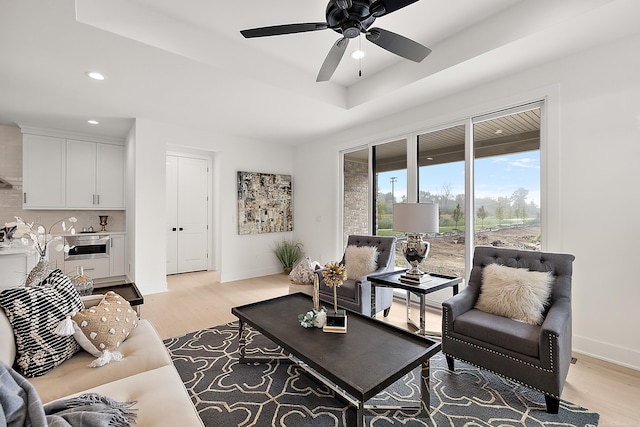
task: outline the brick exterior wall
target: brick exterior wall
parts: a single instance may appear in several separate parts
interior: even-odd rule
[[[369,224],[368,201],[370,191],[368,180],[368,162],[363,162],[344,159],[344,210],[343,245],[346,245],[348,236],[352,234],[361,234],[366,235],[370,234],[369,229]]]

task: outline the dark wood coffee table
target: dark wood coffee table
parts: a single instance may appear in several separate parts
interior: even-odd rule
[[[329,386],[357,408],[357,426],[364,426],[364,408],[376,408],[365,403],[417,367],[421,365],[421,401],[419,406],[410,408],[426,413],[430,410],[429,387],[429,359],[440,350],[440,343],[348,310],[347,334],[324,333],[320,328],[303,329],[298,320],[298,316],[312,309],[312,299],[307,295],[297,293],[233,308],[232,313],[239,318],[239,341],[240,363],[270,362],[272,358],[255,358],[246,356],[245,324],[249,325],[280,346],[291,355],[289,359],[303,367],[309,373]]]

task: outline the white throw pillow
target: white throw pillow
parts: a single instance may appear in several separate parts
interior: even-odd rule
[[[377,271],[377,265],[378,255],[377,248],[369,246],[363,246],[359,247],[351,245],[346,248],[345,255],[345,266],[347,274],[347,279],[357,279]]]
[[[475,308],[493,314],[536,325],[540,325],[543,320],[543,312],[548,300],[554,278],[550,273],[533,271],[526,269],[508,267],[496,264],[489,264],[483,270],[483,276],[480,295],[476,304]]]

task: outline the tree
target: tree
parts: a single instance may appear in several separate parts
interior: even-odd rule
[[[379,216],[382,215],[390,213],[389,204],[389,203],[381,199],[378,199],[376,205],[377,203],[377,212]]]
[[[526,205],[523,205],[521,208],[520,214],[521,214],[522,223],[525,224],[527,217],[528,217],[527,212]]]
[[[457,204],[457,205],[453,213],[453,221],[454,219],[456,229],[458,228],[458,224],[461,219],[462,221],[463,215],[463,213],[460,204]]]
[[[526,200],[529,191],[526,189],[521,187],[514,191],[511,196],[510,199],[511,203],[512,201],[512,206],[520,207],[521,206],[525,206],[526,204]]]
[[[515,219],[521,219],[526,218],[526,210],[521,206],[517,206],[514,211],[514,215]]]
[[[495,212],[495,216],[499,224],[504,220],[505,216],[505,209],[503,204],[501,203],[503,202],[498,202],[498,206],[496,208]]]
[[[481,227],[484,228],[483,221],[484,223],[484,219],[488,216],[488,214],[483,205],[479,208],[478,208],[476,213],[477,217],[481,220]]]
[[[452,191],[452,184],[450,183],[444,183],[442,186],[442,195],[444,207],[446,207],[448,202],[451,197]]]

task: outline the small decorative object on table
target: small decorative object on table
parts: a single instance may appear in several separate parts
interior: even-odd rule
[[[322,310],[319,305],[319,293],[318,289],[319,285],[317,275],[314,275],[313,305],[313,309],[304,314],[300,314],[298,317],[301,325],[306,328],[314,327],[321,328],[325,326],[327,317],[327,314],[323,306]]]
[[[50,243],[54,241],[62,241],[62,236],[52,236],[51,232],[54,226],[60,223],[63,231],[72,234],[76,234],[73,225],[78,220],[74,217],[64,218],[52,224],[48,230],[42,225],[34,222],[26,223],[21,217],[15,217],[16,221],[9,224],[5,224],[5,227],[11,227],[16,226],[15,237],[20,237],[23,245],[29,245],[28,252],[37,252],[39,256],[38,264],[30,271],[25,281],[25,287],[36,286],[39,284],[48,276],[52,269],[47,257],[47,250]],[[63,250],[68,253],[69,247],[60,243],[54,248],[58,251]],[[70,223],[68,228],[66,222]]]
[[[347,322],[346,311],[337,307],[337,288],[342,285],[347,276],[346,270],[344,266],[336,262],[332,262],[327,264],[322,272],[323,278],[327,286],[333,287],[334,295],[334,308],[333,313],[327,313],[326,324],[322,330],[326,332],[346,333],[347,329]]]
[[[313,309],[304,314],[300,314],[298,317],[301,325],[305,328],[310,328],[312,327],[321,328],[325,326],[327,314],[324,308],[320,310]]]
[[[107,231],[106,229],[108,216],[106,215],[102,216],[99,216],[100,223],[101,227],[102,227],[100,231],[103,232]]]
[[[80,296],[84,296],[91,295],[93,291],[93,279],[85,275],[84,271],[83,266],[76,266],[76,274],[71,280],[73,285],[78,292]]]

